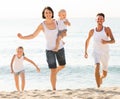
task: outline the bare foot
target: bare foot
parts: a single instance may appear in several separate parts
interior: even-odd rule
[[[98,88],[100,88],[100,85],[98,85]]]

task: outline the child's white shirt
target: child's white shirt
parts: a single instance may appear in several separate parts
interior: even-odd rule
[[[64,22],[66,21],[66,19],[60,20],[60,19],[56,22],[58,22],[58,29],[61,30],[67,29],[67,27]]]

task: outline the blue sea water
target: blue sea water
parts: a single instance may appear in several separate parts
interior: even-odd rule
[[[29,40],[21,40],[17,38],[17,33],[21,33],[24,35],[30,34],[34,32],[34,31],[37,27],[42,21],[41,19],[31,19],[28,18],[24,19],[0,19],[0,91],[11,91],[16,90],[13,76],[10,72],[10,64],[12,56],[16,53],[16,48],[19,46],[23,46],[25,50],[25,56],[33,60],[41,68],[41,72],[37,73],[35,68],[34,67],[34,66],[27,62],[24,62],[25,71],[26,79],[26,83],[25,90],[36,89],[51,89],[51,86],[49,78],[50,72],[47,65],[46,61],[45,48],[46,44],[44,36],[45,35],[41,32],[35,39]],[[93,59],[91,54],[92,52],[92,40],[91,40],[88,52],[89,52],[89,58],[87,59],[84,58],[84,46],[86,38],[90,29],[94,27],[95,27],[96,23],[94,18],[71,18],[73,19],[69,19],[71,23],[71,27],[68,27],[67,37],[64,38],[65,43],[65,47],[66,59],[67,63],[65,69],[61,71],[58,75],[57,82],[57,89],[70,89],[87,88],[96,87],[96,85],[94,75],[94,64]],[[120,78],[119,80],[120,72],[120,41],[120,18],[106,18],[106,20],[104,24],[105,26],[109,26],[111,28],[116,41],[116,43],[111,45],[110,46],[110,56],[108,72],[107,78],[105,79],[103,84],[102,87],[106,87],[108,86],[112,87],[116,86],[120,86]]]

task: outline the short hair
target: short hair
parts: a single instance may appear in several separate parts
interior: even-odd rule
[[[105,15],[103,13],[99,13],[95,16],[103,16],[101,17],[105,18]]]
[[[52,12],[52,18],[54,18],[54,12],[52,8],[48,6],[44,8],[42,12],[42,18],[45,19],[46,17],[44,15],[46,9]]]
[[[65,9],[61,9],[59,12],[59,13],[63,12],[67,12],[66,11]]]

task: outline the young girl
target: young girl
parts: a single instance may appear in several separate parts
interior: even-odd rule
[[[22,82],[21,83],[21,89],[23,92],[25,85],[25,73],[23,63],[24,59],[25,60],[29,62],[35,66],[37,71],[40,72],[40,70],[38,66],[31,60],[24,56],[24,51],[23,46],[22,48],[21,46],[17,48],[17,54],[14,55],[11,61],[11,73],[14,73],[14,77],[17,90],[20,91],[19,84],[19,77],[20,77]]]

